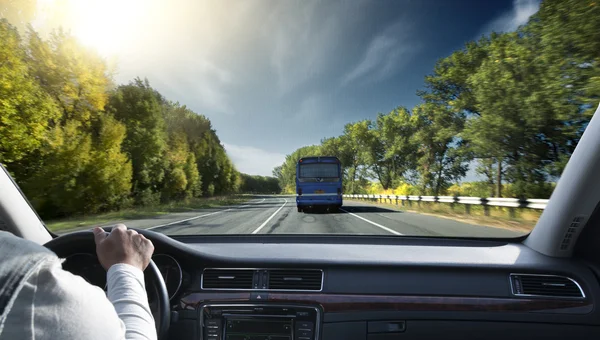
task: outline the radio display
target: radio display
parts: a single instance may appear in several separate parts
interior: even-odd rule
[[[225,333],[229,338],[229,335],[286,335],[291,337],[292,333],[292,320],[254,319],[226,319],[226,328]]]

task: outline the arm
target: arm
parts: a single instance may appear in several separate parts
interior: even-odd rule
[[[149,308],[145,290],[142,270],[149,260],[153,250],[152,244],[137,237],[129,237],[138,239],[135,247],[125,242],[117,243],[120,249],[111,249],[109,242],[99,247],[114,254],[128,252],[127,261],[137,257],[130,252],[144,254],[138,257],[140,268],[120,262],[110,266],[107,275],[109,290],[109,300],[103,290],[86,282],[83,278],[63,270],[59,259],[54,255],[49,255],[30,270],[16,288],[15,295],[6,306],[3,322],[0,326],[0,339],[26,339],[46,340],[69,339],[104,340],[121,340],[126,339],[155,340],[157,337],[153,318]],[[27,256],[22,253],[14,256]]]
[[[39,268],[38,275],[32,275],[20,295],[20,301],[27,300],[27,295],[31,297],[31,311],[33,315],[32,330],[35,339],[54,339],[123,340],[156,340],[156,334],[153,317],[149,309],[141,270],[127,265],[114,265],[108,272],[109,300],[103,290],[86,282],[80,277],[63,270],[57,261]]]
[[[126,339],[135,339],[154,340],[157,338],[153,316],[149,307],[146,293],[143,273],[140,269],[128,264],[119,263],[111,266],[107,272],[108,294],[108,299],[113,305],[121,321],[125,324],[126,332]]]
[[[129,230],[121,224],[114,227],[109,235],[101,228],[94,228],[97,255],[100,262],[107,271],[108,297],[119,317],[125,324],[127,339],[153,340],[157,339],[154,320],[148,304],[144,280],[143,270],[147,267],[154,249],[152,243],[134,230]]]

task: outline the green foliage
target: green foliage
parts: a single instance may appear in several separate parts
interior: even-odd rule
[[[176,166],[166,165],[167,137],[163,112],[162,98],[158,92],[151,88],[148,81],[137,78],[127,85],[120,85],[110,97],[106,106],[106,110],[113,113],[117,119],[127,126],[127,136],[123,144],[123,149],[131,160],[133,168],[133,195],[140,204],[140,193],[148,189],[152,192],[158,192],[165,175],[166,168],[173,172]],[[182,155],[170,155],[171,159],[176,158]],[[168,184],[173,184],[172,178]],[[175,194],[173,191],[168,193]]]
[[[306,146],[299,149],[295,151],[291,154],[286,156],[286,160],[282,165],[280,170],[278,170],[278,175],[279,185],[281,188],[283,193],[295,193],[295,187],[296,165],[299,159],[304,157],[317,156],[326,156],[321,153],[321,147],[314,145],[312,146]]]
[[[439,195],[445,192],[452,183],[465,176],[467,169],[468,155],[460,149],[462,141],[456,137],[463,129],[465,118],[464,114],[453,112],[447,107],[434,102],[427,102],[414,108],[414,114],[417,124],[412,142],[418,146],[416,153],[417,160],[416,169],[420,179],[421,192],[433,195]]]
[[[43,218],[60,217],[128,208],[134,203],[140,206],[152,206],[173,201],[190,201],[199,196],[237,192],[242,182],[238,173],[226,153],[208,119],[176,103],[169,102],[145,80],[137,78],[128,84],[112,89],[112,82],[103,59],[78,43],[74,37],[60,30],[51,34],[47,41],[30,27],[25,41],[21,40],[17,29],[2,18],[0,22],[0,136],[0,160],[15,177]]]
[[[344,167],[344,189],[346,193],[373,192],[393,192],[403,187],[402,191],[427,195],[457,193],[477,196],[548,197],[553,189],[553,183],[562,172],[600,100],[600,32],[600,4],[590,0],[547,0],[542,2],[538,13],[516,32],[498,33],[467,43],[464,48],[437,62],[431,74],[425,77],[425,90],[417,93],[424,100],[411,111],[400,107],[387,114],[379,114],[375,121],[367,120],[346,125],[342,136],[322,140],[320,151],[334,154],[340,158]],[[301,148],[289,156],[281,167],[275,172],[286,192],[293,192],[293,165]],[[478,163],[476,170],[486,181],[467,184],[463,189],[456,185],[467,173],[468,164]],[[368,182],[374,179],[378,181],[377,187]]]
[[[33,77],[31,69],[27,62],[26,51],[22,44],[18,33],[14,27],[10,26],[3,18],[0,22],[0,134],[0,162],[7,164],[17,162],[35,150],[40,148],[45,138],[49,122],[57,118],[60,114],[53,100],[46,94]]]
[[[253,176],[245,174],[240,175],[241,182],[239,190],[241,193],[264,194],[277,194],[281,192],[278,179],[274,177],[258,176]]]
[[[405,175],[409,170],[414,168],[416,145],[410,137],[416,132],[416,119],[406,108],[400,107],[387,114],[379,114],[376,121],[376,125],[370,130],[370,134],[364,141],[368,148],[367,155],[367,161],[372,171],[381,184],[384,190],[392,188],[400,182],[397,181]]]

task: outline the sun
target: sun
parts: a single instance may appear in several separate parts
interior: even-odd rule
[[[57,0],[67,15],[64,26],[85,45],[95,48],[103,55],[110,56],[116,55],[122,49],[135,42],[136,38],[148,31],[150,20],[149,10],[154,1],[148,0]]]

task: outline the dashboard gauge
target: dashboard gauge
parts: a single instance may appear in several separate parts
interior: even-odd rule
[[[62,264],[63,269],[72,273],[72,274],[80,276],[89,283],[105,290],[106,284],[106,272],[99,262],[96,256],[86,253],[76,253],[66,257]]]
[[[152,258],[162,275],[169,295],[169,299],[173,299],[173,298],[178,292],[181,286],[182,282],[183,273],[180,265],[172,256],[164,254],[155,254]]]

